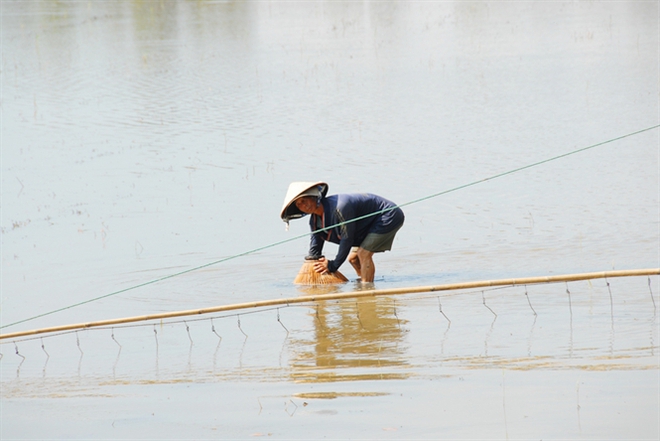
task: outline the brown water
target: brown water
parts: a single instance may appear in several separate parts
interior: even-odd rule
[[[307,222],[294,220],[288,233],[278,215],[289,181],[327,180],[331,193],[370,191],[402,204],[659,124],[658,3],[648,2],[139,2],[1,2],[2,18],[2,275],[1,332],[300,295],[307,292],[291,284],[307,250],[305,237],[19,324],[13,323],[302,235]],[[658,278],[642,277],[476,291],[326,302],[140,326],[87,331],[0,344],[2,439],[212,439],[221,438],[508,439],[657,439],[659,433]],[[390,253],[377,256],[376,288],[660,266],[659,201],[659,131],[655,129],[548,163],[406,206],[407,220]],[[342,290],[355,290],[355,276],[347,265],[341,269],[351,280]]]

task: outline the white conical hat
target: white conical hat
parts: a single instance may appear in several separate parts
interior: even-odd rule
[[[306,214],[299,210],[294,203],[298,199],[305,196],[312,196],[320,198],[325,197],[328,191],[328,184],[324,182],[294,182],[289,185],[281,212],[281,217],[283,221],[288,223],[289,220],[302,217]]]

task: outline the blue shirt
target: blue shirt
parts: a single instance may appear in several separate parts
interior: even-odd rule
[[[333,273],[344,263],[352,247],[359,246],[369,233],[384,234],[397,229],[404,221],[404,215],[402,210],[389,200],[373,194],[363,193],[359,194],[347,194],[331,195],[321,200],[324,212],[322,216],[312,214],[310,218],[310,225],[312,232],[334,225],[377,212],[378,214],[370,216],[324,231],[320,231],[311,235],[309,256],[321,256],[325,240],[339,245],[339,249],[335,259],[328,262],[328,270]],[[380,213],[383,209],[387,211]]]

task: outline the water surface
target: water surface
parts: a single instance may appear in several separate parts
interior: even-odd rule
[[[658,4],[651,2],[138,2],[2,1],[2,293],[0,311],[3,326],[61,308],[65,310],[2,329],[9,331],[306,294],[291,283],[306,253],[306,238],[266,247],[306,233],[306,221],[294,221],[287,233],[278,215],[289,182],[326,180],[332,193],[369,191],[403,204],[441,192],[448,193],[404,207],[407,219],[390,253],[377,256],[377,288],[660,266],[658,129],[652,130],[535,167],[454,191],[449,190],[658,124]],[[2,439],[177,438],[497,438],[656,439],[659,431],[658,278],[653,277],[336,302],[320,302],[255,312],[74,333],[2,344]],[[66,307],[262,247],[260,251],[71,308]],[[338,290],[355,290],[355,274],[342,267],[352,281]]]

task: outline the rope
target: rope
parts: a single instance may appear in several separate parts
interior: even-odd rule
[[[321,231],[325,231],[399,208],[407,206],[434,198],[492,180],[509,175],[556,160],[579,153],[660,127],[659,124],[585,147],[501,173],[426,196],[392,207],[371,213],[312,232],[305,233],[294,237],[276,242],[234,255],[152,280],[67,306],[37,315],[8,324],[1,325],[0,329],[12,326],[76,307],[139,288],[202,269],[271,248],[306,237]]]

